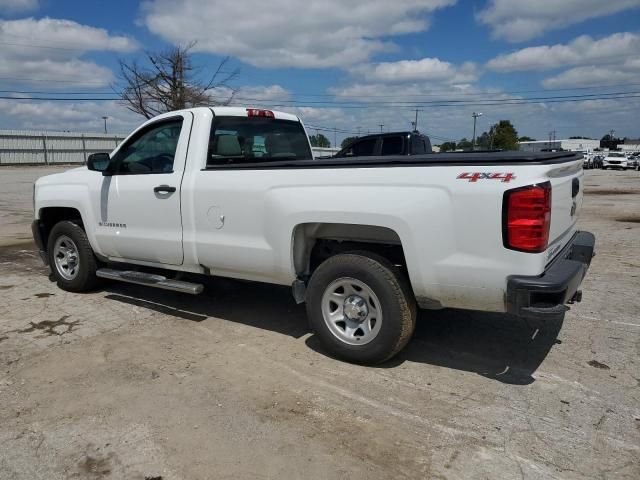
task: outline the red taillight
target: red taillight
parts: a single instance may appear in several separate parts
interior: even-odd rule
[[[269,110],[257,109],[247,109],[247,116],[250,117],[261,117],[274,118],[274,114],[273,112]]]
[[[549,182],[543,184],[530,186],[505,192],[503,206],[503,239],[505,247],[526,252],[539,253],[545,251],[548,246],[551,217],[551,186]]]

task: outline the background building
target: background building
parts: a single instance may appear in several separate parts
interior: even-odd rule
[[[618,148],[623,151],[628,152],[636,152],[640,151],[640,139],[625,139],[623,143],[618,145]]]
[[[594,150],[600,147],[600,140],[580,139],[557,139],[559,140],[551,141],[545,140],[520,142],[519,145],[521,151],[534,152],[539,152],[547,150],[554,150],[581,151],[585,152]]]

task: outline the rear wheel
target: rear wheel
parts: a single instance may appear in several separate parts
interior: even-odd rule
[[[325,348],[336,357],[352,362],[366,364],[377,364],[389,359],[398,353],[408,342],[415,327],[417,309],[410,286],[405,276],[385,258],[366,252],[355,252],[333,256],[320,265],[311,278],[307,291],[307,311],[311,326]]]
[[[96,276],[97,262],[85,232],[79,225],[71,221],[63,221],[58,223],[52,228],[48,241],[48,249],[49,261],[52,272],[57,281],[57,285],[62,289],[73,292],[81,292],[93,289],[97,284],[98,280]]]

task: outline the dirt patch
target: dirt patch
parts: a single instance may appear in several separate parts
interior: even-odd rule
[[[601,363],[595,360],[592,360],[588,362],[588,366],[589,365],[595,368],[606,370],[610,370],[610,367],[607,365],[603,363]]]
[[[639,193],[635,190],[627,189],[601,189],[593,190],[585,189],[585,195],[621,195],[632,194]]]
[[[107,476],[111,474],[110,458],[98,458],[91,456],[87,455],[84,460],[79,463],[78,467],[80,471],[84,474],[94,477],[98,477]]]
[[[624,217],[619,217],[615,219],[617,222],[630,223],[640,223],[640,216],[626,216]]]
[[[14,287],[14,285],[2,285],[1,287],[0,285],[0,290],[6,290],[10,289]]]
[[[38,298],[47,298],[51,296],[52,296],[56,295],[52,293],[38,293],[33,295]]]
[[[30,322],[30,326],[24,329],[16,331],[19,333],[30,333],[38,330],[49,336],[61,336],[73,332],[76,327],[79,326],[79,320],[67,322],[69,315],[65,315],[56,321],[43,321],[38,323]]]

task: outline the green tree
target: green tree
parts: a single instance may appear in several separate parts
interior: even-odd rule
[[[523,137],[519,137],[518,140],[520,142],[526,142],[535,141],[537,140],[528,136],[521,136]]]
[[[619,143],[622,143],[622,140],[618,138],[614,137],[609,134],[605,134],[602,138],[600,142],[600,148],[608,149],[612,149],[613,150],[617,149]]]
[[[601,140],[600,138],[600,148],[607,148],[611,150],[615,150],[618,148],[618,144],[623,142],[620,138],[613,137],[607,133]]]
[[[491,139],[492,148],[504,150],[518,150],[518,132],[509,120],[500,120],[498,123],[493,125],[490,130],[489,135]]]
[[[483,132],[476,140],[476,148],[480,150],[488,150],[492,148],[492,140],[490,134],[486,132]]]
[[[346,147],[352,143],[354,141],[360,137],[354,136],[350,136],[352,137],[346,137],[341,143],[341,147],[342,149]]]
[[[330,148],[331,144],[327,137],[320,133],[317,134],[310,137],[310,142],[312,146],[312,147],[325,148]]]
[[[455,142],[445,142],[440,145],[440,151],[442,152],[455,151],[457,146]]]
[[[457,144],[457,149],[467,150],[471,150],[472,148],[472,142],[467,139],[463,137]]]

